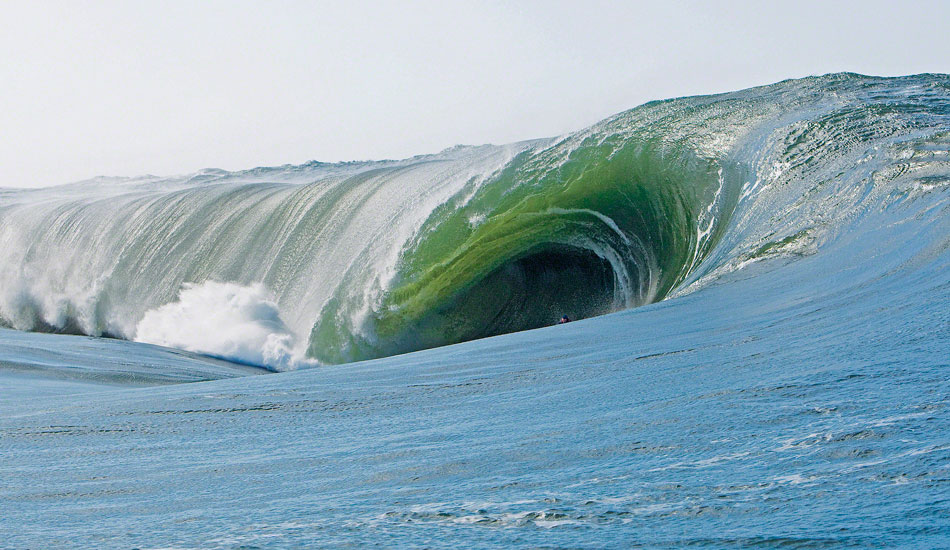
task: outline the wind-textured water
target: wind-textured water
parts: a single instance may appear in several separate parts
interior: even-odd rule
[[[0,190],[0,347],[0,548],[80,547],[127,548],[496,547],[547,548],[950,548],[950,77],[936,74],[883,79],[841,73],[719,95],[649,103],[569,136],[504,146],[463,147],[402,161],[264,168],[238,173],[210,171],[179,178],[104,179],[35,191]],[[267,375],[194,352],[285,371]],[[587,319],[548,327],[563,313]]]

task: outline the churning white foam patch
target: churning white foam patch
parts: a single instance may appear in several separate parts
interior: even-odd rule
[[[277,370],[284,370],[316,365],[315,361],[305,357],[296,337],[280,318],[279,310],[270,292],[260,283],[247,286],[224,282],[208,281],[201,284],[184,284],[177,301],[148,311],[136,327],[135,336],[136,341],[176,348]]]

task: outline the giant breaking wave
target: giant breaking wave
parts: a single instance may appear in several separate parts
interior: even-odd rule
[[[793,81],[738,92],[649,103],[567,136],[499,146],[464,146],[406,160],[284,166],[236,172],[209,169],[185,177],[104,178],[41,190],[0,190],[0,325],[25,330],[103,335],[157,343],[281,369],[312,363],[335,363],[383,356],[548,325],[562,314],[583,318],[685,294],[764,259],[794,260],[839,235],[862,210],[891,207],[950,184],[950,76],[922,75],[890,79],[841,74]]]

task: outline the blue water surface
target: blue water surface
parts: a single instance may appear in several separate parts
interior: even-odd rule
[[[816,253],[757,261],[698,291],[649,306],[592,319],[373,361],[276,374],[155,387],[85,390],[75,387],[29,399],[0,399],[0,548],[273,548],[370,547],[443,548],[950,548],[950,236],[945,187],[928,199],[870,209]],[[67,337],[45,336],[53,347]]]

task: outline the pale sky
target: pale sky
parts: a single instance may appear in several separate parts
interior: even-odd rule
[[[493,2],[359,2],[340,2],[160,2],[0,1],[0,187],[30,187],[64,183],[101,175],[183,174],[207,167],[238,169],[300,162],[398,158],[437,151],[456,144],[502,143],[567,133],[649,100],[728,91],[795,77],[841,71],[880,75],[950,72],[950,2]]]

